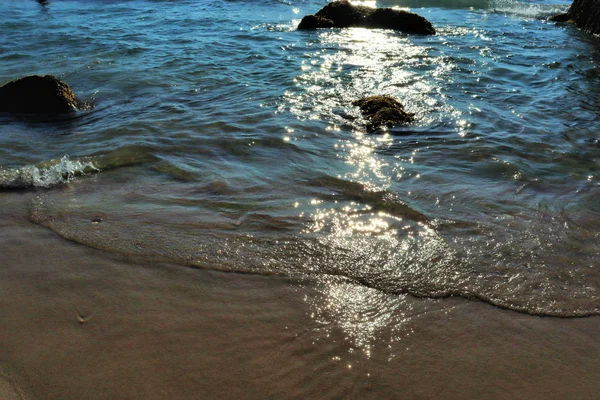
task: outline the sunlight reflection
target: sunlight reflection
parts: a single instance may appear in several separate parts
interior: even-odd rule
[[[330,329],[334,327],[341,329],[345,339],[362,352],[366,359],[370,357],[376,346],[387,348],[391,343],[402,340],[406,335],[411,333],[410,322],[414,303],[408,300],[406,295],[400,296],[390,296],[369,288],[346,282],[339,282],[331,281],[323,289],[322,297],[311,299],[312,305],[315,310],[315,320]]]
[[[422,215],[391,189],[401,179],[419,177],[417,148],[390,158],[381,155],[400,143],[392,130],[373,135],[365,132],[365,122],[352,102],[365,96],[387,94],[397,97],[410,112],[415,114],[420,126],[434,125],[450,115],[457,122],[462,114],[452,106],[443,89],[451,81],[456,65],[454,60],[432,51],[425,40],[396,32],[374,29],[352,28],[320,31],[309,41],[292,88],[285,91],[282,97],[287,110],[300,120],[322,121],[326,126],[318,135],[326,135],[343,165],[329,174],[338,178],[330,180],[331,191],[322,197],[313,200],[303,216],[307,219],[305,234],[316,234],[323,248],[328,249],[330,262],[319,271],[340,278],[323,281],[322,298],[310,300],[315,312],[314,319],[326,326],[334,326],[342,330],[347,340],[361,349],[368,358],[376,339],[387,335],[388,340],[397,340],[407,332],[414,300],[394,292],[408,282],[421,282],[426,276],[433,292],[436,286],[451,287],[456,275],[452,273],[452,253],[433,227],[423,222]],[[363,1],[363,5],[375,5],[375,1]],[[469,129],[467,123],[460,128]]]
[[[346,179],[353,181],[361,182],[365,184],[373,185],[379,190],[387,189],[390,184],[390,176],[386,171],[388,164],[374,154],[374,150],[378,147],[378,141],[362,135],[357,142],[351,140],[343,141],[337,148],[344,153],[344,157],[348,165],[355,167],[354,171],[346,174]]]
[[[427,41],[393,31],[359,28],[319,31],[315,39],[307,43],[311,50],[304,53],[298,76],[294,80],[295,86],[285,91],[282,97],[285,106],[279,107],[278,112],[287,109],[300,120],[322,121],[344,127],[351,127],[357,136],[364,132],[365,122],[352,102],[367,95],[388,94],[399,99],[410,113],[414,113],[420,127],[431,125],[464,119],[464,113],[453,106],[452,99],[447,97],[445,89],[453,80],[460,67],[457,59],[436,51],[428,44],[431,40],[438,41],[445,46],[451,47],[446,38],[440,36]],[[447,35],[476,35],[476,30],[458,30],[444,33]],[[466,130],[457,125],[455,130],[462,138],[467,135]]]

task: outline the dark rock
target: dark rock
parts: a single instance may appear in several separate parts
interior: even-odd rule
[[[346,27],[355,26],[365,19],[367,16],[373,9],[363,6],[355,6],[346,0],[341,0],[329,3],[316,13],[316,16],[322,18],[332,20],[335,26],[342,28]]]
[[[566,16],[561,18],[567,18],[566,21],[573,22],[580,28],[585,30],[593,34],[600,34],[600,1],[596,0],[574,0],[569,9]],[[556,22],[565,22],[561,20]]]
[[[373,11],[367,19],[365,26],[371,28],[400,30],[405,32],[421,34],[435,34],[435,31],[431,23],[421,16],[416,14],[400,10],[396,10],[389,8],[378,8]]]
[[[435,30],[429,21],[419,15],[401,10],[397,10],[389,8],[372,8],[364,6],[358,6],[352,5],[348,0],[338,0],[328,4],[320,10],[314,15],[308,15],[303,18],[297,29],[335,28],[358,27],[399,30],[410,33],[423,34],[435,34]]]
[[[36,75],[32,75],[13,81],[7,83],[0,87],[0,112],[45,114],[46,113],[65,113],[78,109],[78,102],[75,95],[67,84],[57,79],[51,75],[42,76]]]
[[[371,96],[353,102],[353,105],[360,107],[363,117],[368,120],[367,130],[372,131],[384,127],[391,127],[397,125],[410,123],[414,121],[414,115],[405,111],[402,104],[390,96]]]
[[[570,21],[570,17],[568,13],[559,13],[561,14],[557,14],[548,18],[549,21],[556,22],[568,22]]]
[[[297,29],[306,30],[310,30],[320,28],[326,28],[330,27],[334,24],[332,20],[320,17],[313,15],[306,15],[301,21]]]

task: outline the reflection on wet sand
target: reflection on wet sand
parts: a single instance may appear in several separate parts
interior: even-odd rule
[[[0,287],[4,334],[0,340],[0,361],[26,399],[137,398],[151,399],[246,398],[395,398],[400,393],[407,398],[487,398],[510,399],[547,398],[584,399],[599,391],[600,345],[593,334],[600,329],[600,318],[562,319],[532,317],[461,299],[425,300],[387,294],[334,279],[330,282],[213,272],[165,265],[139,264],[65,241],[48,231],[24,221],[4,219],[0,233]],[[78,321],[78,312],[95,316],[84,325]]]

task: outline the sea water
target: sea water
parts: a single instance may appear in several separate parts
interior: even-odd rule
[[[161,261],[186,267],[314,279],[328,285],[329,296],[351,305],[352,298],[344,299],[343,287],[364,288],[388,294],[429,298],[457,297],[481,301],[518,312],[549,316],[590,316],[600,314],[600,202],[600,117],[600,53],[597,39],[571,26],[548,22],[545,18],[569,8],[565,2],[496,0],[386,0],[360,4],[408,9],[429,19],[438,33],[434,36],[408,35],[402,32],[356,28],[296,31],[301,16],[314,13],[327,3],[315,0],[51,1],[0,2],[0,84],[29,74],[51,74],[67,82],[90,109],[52,120],[0,114],[0,183],[4,194],[24,191],[21,207],[31,221],[75,242],[144,262]],[[367,95],[393,95],[417,118],[414,123],[372,133],[352,102]]]

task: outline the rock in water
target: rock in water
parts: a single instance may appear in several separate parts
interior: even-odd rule
[[[335,28],[358,27],[399,30],[410,33],[423,34],[435,34],[435,30],[430,22],[423,17],[413,13],[389,8],[372,8],[364,6],[358,6],[352,5],[348,0],[338,0],[328,4],[315,14],[305,16],[301,21],[298,28],[302,30],[322,28]]]
[[[548,18],[549,21],[554,22],[561,22],[559,23],[565,22],[569,22],[570,20],[570,15],[567,13],[559,13]]]
[[[308,15],[303,17],[298,27],[299,30],[309,30],[321,28],[329,28],[335,26],[334,22],[331,20],[326,18],[320,17],[313,15]]]
[[[596,0],[574,0],[568,12],[570,19],[574,21],[577,26],[591,33],[596,34],[600,33],[600,1]]]
[[[549,17],[547,20],[560,23],[567,22],[576,24],[579,28],[583,29],[593,34],[600,34],[600,0],[574,0],[567,13],[562,13]]]
[[[64,113],[78,109],[78,102],[75,95],[67,84],[57,79],[51,75],[42,76],[36,75],[32,75],[13,81],[7,83],[0,87],[0,112],[21,113],[33,113],[37,114],[50,113]]]
[[[391,96],[371,96],[353,102],[354,105],[359,107],[363,116],[368,120],[367,130],[372,131],[384,127],[390,127],[401,124],[406,124],[414,121],[414,114],[405,112],[403,105]]]

